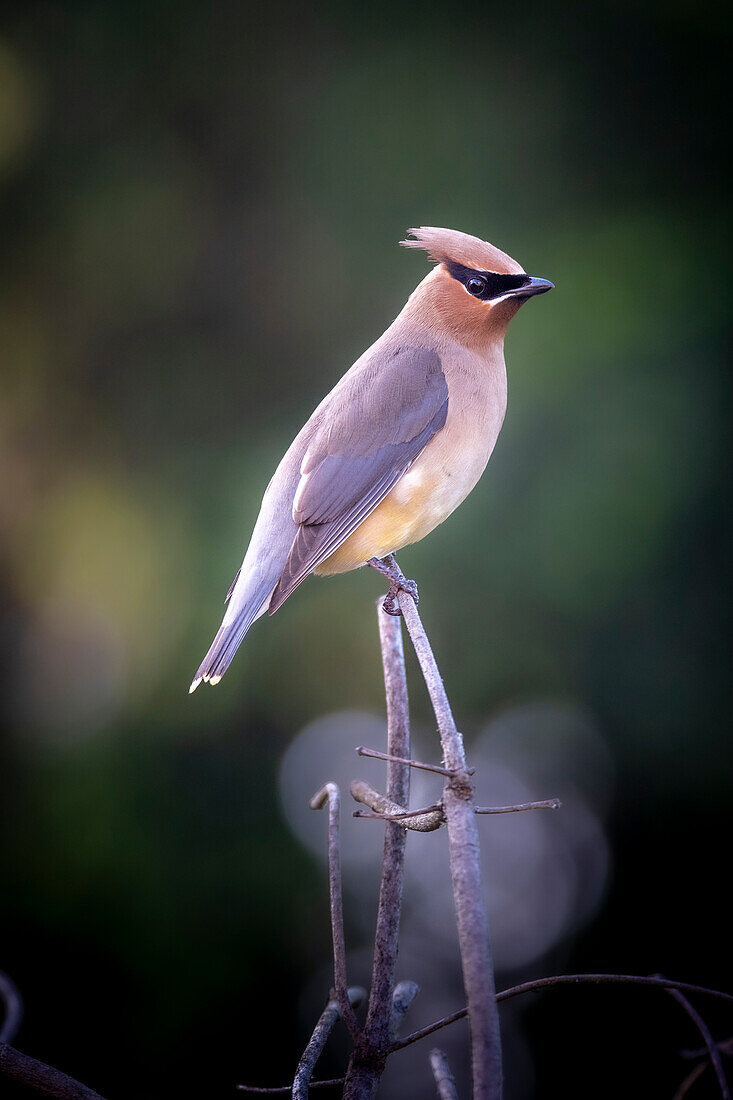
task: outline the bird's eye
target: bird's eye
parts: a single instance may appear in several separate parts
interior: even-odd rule
[[[485,293],[487,284],[485,279],[478,277],[471,277],[466,283],[466,288],[470,294],[477,297],[481,297]]]

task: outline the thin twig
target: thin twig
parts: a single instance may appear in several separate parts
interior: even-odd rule
[[[501,1002],[521,994],[557,985],[580,984],[630,984],[656,987],[666,989],[676,989],[684,993],[708,995],[733,1004],[733,994],[689,983],[681,982],[660,977],[592,973],[554,976],[533,980],[507,989],[497,994],[497,1001]]]
[[[724,1068],[719,1050],[705,1022],[699,1013],[684,995],[677,989],[671,988],[666,991],[677,1001],[686,1012],[697,1028],[705,1044],[707,1053],[716,1075],[723,1100],[730,1100],[730,1093]]]
[[[694,1050],[684,1049],[679,1052],[681,1057],[689,1060],[693,1059],[695,1060],[706,1057],[707,1053],[707,1048],[703,1047]],[[733,1055],[733,1036],[720,1041],[715,1044],[721,1054],[728,1056]]]
[[[452,1013],[429,1025],[423,1027],[392,1043],[389,1053],[391,1054],[396,1052],[459,1020],[467,1018],[468,1010],[464,1007]]]
[[[407,812],[391,803],[362,780],[351,782],[351,795],[357,800],[374,808],[375,812],[369,813],[354,811],[352,816],[358,818],[401,822],[407,828],[423,832],[432,831],[446,823],[441,802]],[[540,809],[558,809],[562,805],[558,798],[527,803],[493,807],[474,807],[473,812],[477,814],[503,814]]]
[[[101,1095],[57,1069],[20,1052],[8,1044],[0,1043],[0,1077],[24,1086],[32,1090],[38,1095],[55,1098],[55,1100],[103,1100]]]
[[[405,1016],[419,992],[419,986],[414,981],[406,980],[399,982],[396,986],[393,994],[390,1033],[391,1040],[395,1040],[400,1024]]]
[[[290,1094],[293,1086],[289,1084],[281,1086],[276,1086],[266,1087],[240,1084],[236,1086],[237,1090],[247,1093],[266,1095],[283,1095]],[[312,1081],[310,1082],[309,1089],[322,1088],[343,1085],[345,1081],[345,1077]]]
[[[554,810],[560,808],[562,804],[558,798],[550,799],[520,804],[492,807],[486,807],[474,806],[474,813],[479,814],[502,814],[526,811],[540,809],[549,809]]]
[[[340,1015],[339,1000],[332,994],[317,1024],[298,1064],[292,1086],[292,1100],[307,1100],[312,1073],[332,1029]],[[352,987],[348,989],[349,1001],[352,1007],[357,1007],[366,996],[366,991],[360,987]]]
[[[410,766],[411,767],[436,773],[448,777],[453,777],[455,772],[445,767],[427,763],[403,757],[396,756],[376,750],[362,746],[358,746],[355,751],[359,755],[364,757],[373,758]],[[466,770],[465,774],[472,775],[476,769],[471,768]]]
[[[0,1028],[0,1043],[11,1043],[19,1030],[23,1015],[23,1003],[20,993],[12,979],[0,970],[0,997],[5,1007],[4,1019]]]
[[[733,995],[720,991],[688,983],[647,976],[604,974],[574,974],[548,977],[526,982],[507,989],[496,994],[496,1002],[500,1003],[527,992],[536,992],[545,988],[564,985],[591,984],[615,984],[648,986],[665,989],[677,989],[684,993],[706,995],[733,1003]],[[391,1053],[410,1045],[440,1029],[466,1017],[468,1013],[467,1008],[463,1008],[447,1016],[410,1034],[404,1038],[393,1043],[390,1049]]]
[[[367,820],[377,820],[397,823],[407,830],[422,832],[432,832],[445,824],[441,807],[437,805],[431,808],[392,814],[376,812],[353,811],[352,818]]]
[[[688,1075],[683,1081],[674,1096],[673,1100],[683,1100],[692,1086],[706,1070],[711,1063],[707,1060],[699,1063]]]
[[[458,1094],[454,1078],[447,1060],[447,1056],[444,1051],[435,1048],[430,1051],[429,1058],[440,1100],[458,1100]]]
[[[381,878],[374,946],[371,987],[362,1049],[355,1051],[348,1068],[343,1100],[367,1100],[374,1095],[392,1038],[391,1029],[395,972],[398,950],[402,900],[406,831],[395,824],[387,824],[385,831]],[[400,807],[409,805],[410,767],[405,762],[410,752],[409,706],[400,619],[384,613],[381,600],[376,604],[385,688],[387,716],[387,757],[387,801]]]
[[[370,1041],[378,1048],[388,1045],[402,900],[404,858],[406,837],[403,829],[388,826],[385,835],[371,990],[365,1031]],[[378,623],[381,646],[387,710],[387,753],[396,758],[387,764],[387,800],[400,806],[409,805],[410,767],[396,761],[409,756],[410,748],[409,708],[400,619],[384,613],[380,601],[377,608]]]
[[[369,807],[376,812],[369,814],[359,811],[354,811],[353,817],[394,821],[401,823],[405,827],[415,831],[428,832],[439,828],[444,822],[442,806],[438,804],[418,810],[405,811],[402,806],[381,795],[363,780],[354,780],[350,785],[350,793],[354,799]]]
[[[680,1052],[681,1056],[686,1059],[703,1059],[692,1070],[683,1081],[672,1100],[683,1100],[692,1086],[711,1064],[708,1054],[708,1048],[704,1047],[696,1050],[684,1050]],[[720,1053],[728,1056],[733,1055],[733,1036],[714,1044]]]
[[[399,591],[398,599],[426,684],[438,725],[446,770],[451,773],[444,786],[443,803],[448,831],[451,873],[464,981],[471,1033],[473,1092],[473,1100],[500,1100],[502,1093],[502,1054],[487,910],[483,894],[478,833],[473,797],[462,736],[457,728],[437,664],[414,601],[408,593]]]
[[[330,901],[334,962],[334,985],[342,1018],[349,1030],[355,1043],[359,1043],[362,1032],[353,1009],[349,1001],[346,974],[346,956],[344,930],[340,848],[340,795],[338,787],[334,782],[329,782],[314,795],[310,802],[311,809],[320,809],[328,800],[329,814],[328,842]]]

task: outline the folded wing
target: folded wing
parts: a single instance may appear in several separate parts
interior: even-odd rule
[[[448,390],[438,353],[425,348],[400,347],[387,358],[373,360],[334,391],[334,401],[309,444],[301,466],[301,476],[293,504],[293,518],[298,525],[293,545],[267,610],[272,615],[310,572],[332,554],[380,503],[447,420]]]

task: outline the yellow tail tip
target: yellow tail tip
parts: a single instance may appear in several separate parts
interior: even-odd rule
[[[201,682],[201,677],[197,677],[199,678],[194,679],[190,686],[189,690],[189,694],[194,693]]]
[[[219,683],[222,678],[221,675],[210,676],[209,682],[210,686],[215,686]]]

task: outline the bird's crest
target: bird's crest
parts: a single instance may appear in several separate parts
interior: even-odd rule
[[[416,239],[404,240],[400,242],[404,247],[425,250],[431,259],[438,263],[449,261],[458,262],[467,267],[483,271],[490,271],[502,274],[516,274],[523,273],[523,268],[508,255],[489,243],[477,237],[457,231],[436,227],[421,227],[408,230],[409,234]]]

